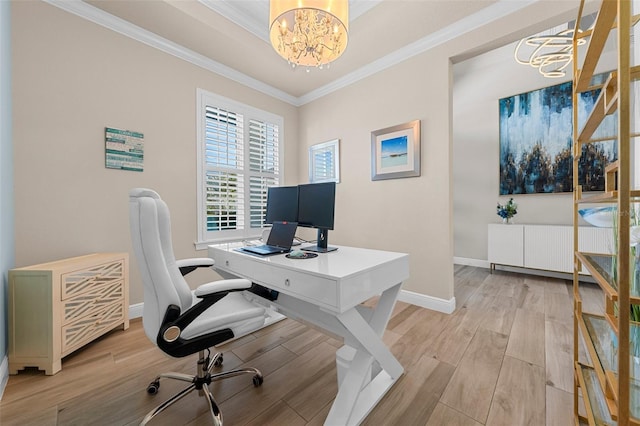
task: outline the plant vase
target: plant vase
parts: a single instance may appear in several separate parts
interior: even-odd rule
[[[511,197],[508,202],[502,205],[499,202],[496,207],[496,211],[497,215],[501,217],[503,224],[508,224],[512,223],[512,219],[517,213],[517,205]]]

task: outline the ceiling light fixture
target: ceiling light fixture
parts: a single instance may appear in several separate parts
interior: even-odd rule
[[[514,52],[514,58],[520,64],[529,65],[537,69],[544,77],[555,78],[564,77],[566,73],[565,69],[569,64],[573,56],[573,37],[574,29],[567,28],[559,32],[546,35],[537,35],[522,39],[518,44]],[[578,45],[582,45],[587,42],[581,37],[578,41]]]
[[[316,67],[321,68],[340,57],[346,48],[348,36],[348,0],[270,0],[270,37],[271,43],[277,53],[289,62],[294,68],[299,65],[310,67]]]

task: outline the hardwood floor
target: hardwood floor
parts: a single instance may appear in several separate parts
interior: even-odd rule
[[[571,283],[567,281],[498,271],[491,275],[486,269],[456,265],[455,282],[456,312],[447,315],[399,302],[383,339],[405,368],[405,374],[365,420],[364,425],[569,425],[573,422],[572,319]],[[11,376],[0,404],[0,425],[135,425],[149,410],[184,386],[176,381],[163,381],[157,396],[146,394],[146,385],[160,372],[173,371],[192,373],[195,368],[195,356],[178,359],[169,358],[151,344],[144,334],[140,320],[133,320],[129,330],[113,332],[64,359],[62,371],[52,377],[30,370]],[[225,354],[223,370],[245,364],[260,368],[265,377],[263,387],[253,388],[250,376],[231,378],[211,386],[223,413],[226,425],[322,425],[337,391],[335,353],[341,342],[300,323],[288,319],[221,347]],[[193,393],[160,415],[151,425],[211,425],[206,401]],[[602,295],[597,285],[584,285],[583,293],[584,304],[594,312],[602,311]]]

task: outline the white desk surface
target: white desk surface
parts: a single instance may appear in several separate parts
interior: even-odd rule
[[[215,268],[218,272],[249,279],[253,282],[337,312],[343,312],[395,285],[401,283],[409,277],[409,254],[367,249],[339,246],[338,250],[326,253],[320,253],[316,258],[302,259],[287,258],[284,254],[269,256],[258,256],[236,250],[242,246],[241,242],[209,246],[209,256],[215,260]]]
[[[406,258],[408,259],[408,254],[403,253],[333,245],[332,247],[339,247],[336,251],[325,253],[319,253],[317,257],[308,259],[292,259],[283,254],[268,256],[253,255],[245,252],[237,252],[253,259],[281,267],[337,280],[348,278],[377,268],[384,264]],[[229,251],[241,248],[245,245],[239,242],[210,245],[210,248]]]

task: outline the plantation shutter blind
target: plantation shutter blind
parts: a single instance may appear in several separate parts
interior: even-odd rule
[[[244,128],[242,115],[216,107],[206,106],[205,111],[205,134],[206,180],[205,185],[206,199],[205,203],[207,220],[206,225],[208,231],[244,229],[244,183],[243,162]]]
[[[280,185],[282,168],[281,164],[282,148],[281,143],[283,123],[282,117],[198,89],[198,190],[198,233],[197,248],[206,248],[207,243],[222,241],[235,241],[259,236],[265,224],[268,187]]]
[[[263,226],[266,213],[267,189],[272,186],[277,186],[279,182],[279,127],[274,124],[252,119],[249,119],[249,167],[251,176],[250,181],[250,222],[252,228],[260,228]]]

